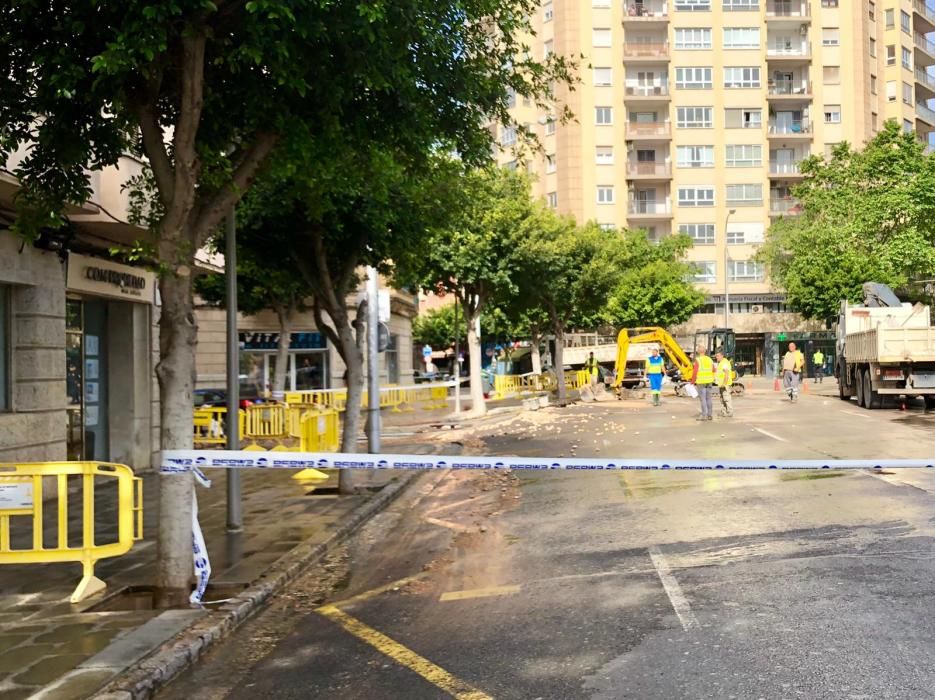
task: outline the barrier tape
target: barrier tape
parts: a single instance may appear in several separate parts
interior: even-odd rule
[[[692,460],[619,459],[613,458],[594,459],[580,458],[458,456],[337,453],[272,452],[262,453],[247,451],[201,450],[166,450],[161,453],[161,473],[182,473],[201,468],[303,469],[309,468],[358,469],[442,469],[487,470],[493,469],[615,471],[640,470],[782,470],[935,468],[935,458],[875,460]]]

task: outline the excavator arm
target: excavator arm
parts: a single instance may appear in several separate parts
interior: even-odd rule
[[[675,340],[666,330],[660,327],[640,327],[636,328],[623,329],[619,332],[617,342],[617,355],[615,365],[616,374],[614,388],[618,388],[624,380],[629,348],[632,344],[647,343],[660,343],[664,353],[679,371],[683,379],[688,380],[691,376],[693,367],[692,362]]]

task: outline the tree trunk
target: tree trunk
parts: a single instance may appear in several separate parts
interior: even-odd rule
[[[336,322],[339,345],[338,350],[347,367],[347,401],[344,413],[344,423],[341,447],[341,451],[347,453],[357,452],[357,443],[360,430],[362,396],[363,392],[363,356],[346,318],[343,322]],[[353,474],[349,469],[342,469],[339,475],[339,493],[350,494],[354,492]]]
[[[273,378],[272,397],[274,401],[283,401],[288,371],[288,363],[290,346],[291,326],[291,310],[281,307],[276,309],[279,322],[279,340],[277,348],[275,373]]]
[[[531,344],[531,354],[532,370],[533,374],[538,375],[542,373],[540,349],[541,334],[537,326],[535,326],[530,328]]]
[[[558,382],[557,386],[558,392],[558,405],[565,405],[567,398],[564,370],[563,354],[564,346],[564,328],[562,323],[556,321],[553,324],[555,340],[555,345],[554,366]]]
[[[480,312],[471,305],[465,305],[465,319],[467,323],[467,341],[469,353],[470,377],[471,413],[475,415],[483,415],[487,412],[484,396],[481,373],[481,339],[479,329]]]
[[[160,360],[156,368],[160,391],[161,427],[161,449],[193,449],[193,395],[195,368],[196,327],[194,317],[191,268],[182,266],[160,278],[160,289],[162,304],[160,320]],[[187,605],[193,574],[192,521],[193,476],[188,473],[161,475],[159,479],[158,556],[159,565],[157,606],[161,608]]]

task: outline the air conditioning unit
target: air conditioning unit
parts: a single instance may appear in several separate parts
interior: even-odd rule
[[[754,304],[750,306],[750,312],[753,313],[763,313],[763,306],[758,304]]]

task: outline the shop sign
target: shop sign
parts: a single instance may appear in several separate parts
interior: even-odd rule
[[[149,304],[153,303],[156,278],[154,273],[140,268],[131,267],[110,261],[78,254],[70,253],[68,257],[67,282],[68,291],[77,292]]]
[[[240,349],[248,351],[267,350],[274,350],[278,349],[280,333],[265,331],[253,331],[249,332],[239,332]],[[326,342],[324,336],[318,331],[312,332],[298,332],[290,334],[290,350],[319,349],[326,349]]]

